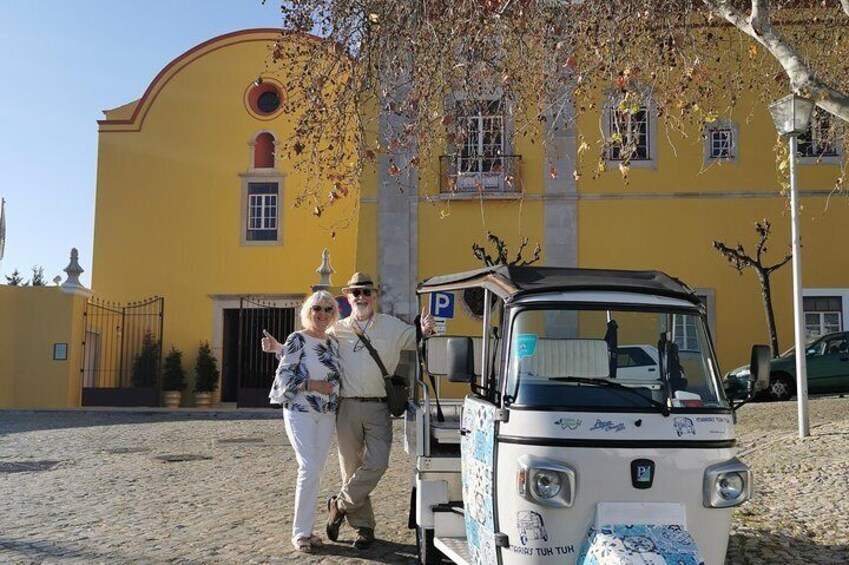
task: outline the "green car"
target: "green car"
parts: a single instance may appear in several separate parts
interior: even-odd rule
[[[824,335],[806,344],[806,352],[808,392],[812,394],[849,392],[849,331]],[[768,387],[757,397],[773,400],[789,400],[796,392],[796,382],[795,349],[791,349],[770,361],[770,379]],[[729,397],[740,397],[740,391],[745,390],[750,375],[749,364],[732,370],[725,376],[726,388]]]

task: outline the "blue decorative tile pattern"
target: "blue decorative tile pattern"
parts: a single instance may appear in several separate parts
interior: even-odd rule
[[[578,559],[578,565],[705,565],[697,545],[692,537],[683,527],[676,525],[617,525],[604,525],[597,531],[592,527],[588,530],[587,540]]]
[[[469,398],[465,403],[463,414],[463,428],[470,432],[461,437],[462,465],[466,531],[471,560],[474,565],[490,565],[497,563],[494,533],[493,501],[493,470],[494,426],[493,418],[495,409],[493,405]]]

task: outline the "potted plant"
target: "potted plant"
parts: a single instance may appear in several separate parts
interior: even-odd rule
[[[202,341],[198,350],[195,372],[195,406],[201,408],[207,408],[211,405],[212,393],[218,388],[219,372],[216,360],[212,353],[210,346],[207,341]]]
[[[165,358],[163,376],[163,387],[164,405],[168,408],[177,408],[181,405],[182,393],[186,386],[186,373],[182,365],[183,352],[172,345],[171,350]]]

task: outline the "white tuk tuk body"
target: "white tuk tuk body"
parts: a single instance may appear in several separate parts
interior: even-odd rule
[[[732,413],[721,386],[702,307],[686,286],[660,273],[503,267],[427,280],[420,287],[420,293],[456,292],[471,288],[485,289],[482,338],[429,338],[422,348],[418,392],[407,417],[407,450],[415,459],[415,493],[410,523],[417,528],[422,563],[440,563],[442,559],[471,564],[632,564],[719,565],[724,563],[732,509],[749,498],[752,474],[736,457]],[[456,381],[477,378],[464,402],[437,400],[434,393],[440,389],[436,374]],[[618,364],[631,368],[617,381]],[[637,371],[631,362],[643,363]]]

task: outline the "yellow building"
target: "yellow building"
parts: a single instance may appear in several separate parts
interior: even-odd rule
[[[206,42],[177,57],[157,75],[140,99],[109,111],[99,123],[98,170],[92,288],[97,296],[123,305],[154,295],[165,298],[162,322],[163,354],[173,345],[184,351],[187,366],[191,370],[200,340],[209,341],[222,366],[221,392],[225,401],[235,401],[239,393],[233,368],[239,363],[239,349],[259,349],[261,325],[279,333],[292,328],[295,307],[318,280],[317,270],[325,248],[332,252],[333,266],[341,273],[351,273],[355,265],[357,221],[334,237],[324,226],[355,212],[343,207],[329,211],[319,222],[308,207],[292,207],[304,179],[287,165],[275,149],[280,140],[291,134],[292,122],[280,109],[285,93],[280,82],[269,76],[255,84],[280,30],[265,29],[231,33]],[[88,333],[97,346],[89,345],[90,351],[125,348],[126,331],[119,337],[99,327]],[[240,306],[253,309],[259,301],[274,307],[270,319],[239,320]],[[92,366],[91,388],[127,386],[126,377],[104,381],[104,366]],[[242,395],[267,396],[266,384],[242,387]],[[133,363],[113,355],[103,363]],[[303,35],[291,41],[311,41]],[[136,346],[144,329],[136,331]],[[270,371],[270,359],[262,368]]]
[[[199,340],[209,340],[222,366],[222,400],[261,405],[270,367],[263,364],[259,380],[245,381],[264,318],[244,315],[259,302],[273,305],[264,315],[279,334],[295,326],[292,311],[318,279],[315,271],[324,248],[330,251],[338,287],[354,269],[375,273],[383,288],[382,309],[412,321],[418,310],[413,288],[424,277],[480,267],[470,250],[473,242],[484,243],[489,230],[505,238],[514,252],[523,236],[541,245],[544,265],[661,270],[686,282],[704,297],[723,370],[746,362],[751,344],[768,342],[758,283],[752,272],[740,277],[712,247],[713,240],[754,244],[753,223],[765,217],[773,221],[772,262],[782,258],[790,240],[786,198],[779,194],[773,150],[775,131],[765,107],[738,121],[720,121],[671,145],[664,139],[650,99],[628,121],[637,138],[628,184],[622,182],[615,147],[606,154],[609,172],[593,175],[596,163],[579,160],[576,128],[567,115],[558,135],[547,140],[550,152],[546,157],[538,145],[514,136],[505,103],[497,99],[457,105],[458,119],[474,122],[477,134],[416,175],[392,176],[384,159],[363,175],[360,193],[318,220],[308,207],[292,207],[305,180],[275,148],[292,133],[292,120],[279,109],[286,78],[261,72],[278,30],[247,30],[214,38],[178,57],[157,76],[140,99],[107,112],[99,127],[98,176],[92,286],[97,296],[124,303],[153,295],[164,297],[163,346],[183,348],[190,368]],[[849,255],[839,244],[849,211],[844,201],[828,200],[842,156],[841,148],[826,145],[815,127],[800,168],[805,296],[830,298],[806,301],[811,332],[842,329],[849,310]],[[793,340],[790,266],[774,274],[772,290],[781,344],[787,348]],[[579,117],[576,125],[584,133],[621,125],[622,117],[607,110]],[[327,226],[349,214],[351,225],[333,236]],[[515,174],[516,182],[505,182],[504,170]],[[291,36],[290,41],[311,41],[307,36]],[[449,177],[456,190],[443,190]],[[470,314],[457,308],[458,320]],[[686,341],[686,327],[676,337]]]

